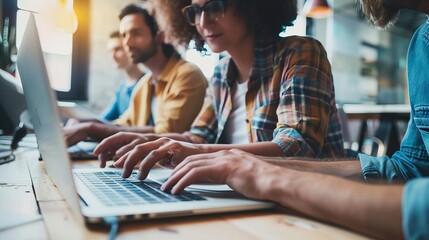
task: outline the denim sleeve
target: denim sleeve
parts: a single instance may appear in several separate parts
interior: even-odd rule
[[[429,195],[429,178],[422,178],[414,180],[407,183],[403,192],[402,201],[402,227],[405,239],[429,239]]]
[[[390,158],[386,156],[380,157],[375,157],[364,154],[359,154],[358,156],[360,160],[363,176],[366,181],[370,182],[373,180],[377,180],[386,179],[389,181],[398,178],[398,174],[397,167]]]
[[[429,158],[428,154],[429,140],[429,136],[423,135],[427,133],[422,126],[420,119],[423,112],[429,113],[428,109],[425,108],[412,114],[407,130],[403,139],[399,150],[395,152],[391,158],[386,156],[380,157],[374,157],[363,154],[359,154],[359,158],[361,163],[363,175],[367,181],[384,179],[388,181],[399,180],[407,181],[417,177],[429,176]]]
[[[390,182],[397,180],[408,181],[414,178],[428,176],[429,165],[429,161],[424,161],[413,158],[406,154],[401,150],[395,153],[392,158],[387,157],[389,156],[375,157],[364,154],[359,154],[358,156],[361,164],[363,176],[366,181],[370,182],[373,180],[386,180]]]

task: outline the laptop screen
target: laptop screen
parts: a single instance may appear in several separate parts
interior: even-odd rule
[[[35,19],[34,15],[30,14],[27,25],[17,58],[17,64],[20,74],[27,105],[38,143],[39,149],[45,162],[47,172],[68,204],[76,218],[83,222],[83,220],[79,205],[78,196],[76,192],[71,170],[71,163],[68,156],[66,144],[64,140],[62,131],[60,126],[61,122],[57,108],[57,99],[51,87],[46,68]]]

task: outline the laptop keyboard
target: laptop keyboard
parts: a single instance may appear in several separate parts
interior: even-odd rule
[[[120,172],[112,171],[105,171],[103,172],[91,172],[85,173],[81,172],[75,173],[96,195],[99,199],[108,206],[122,206],[133,205],[150,204],[166,202],[198,201],[205,200],[203,197],[184,191],[179,195],[173,195],[160,190],[161,185],[148,179],[141,181],[136,178],[137,174],[135,172],[128,180],[121,177]]]

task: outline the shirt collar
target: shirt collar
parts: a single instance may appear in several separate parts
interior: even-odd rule
[[[175,66],[181,59],[180,55],[177,53],[173,53],[171,57],[169,59],[167,63],[163,69],[157,80],[158,81],[162,81],[167,82],[174,78],[172,75],[176,74],[176,71],[172,71]]]

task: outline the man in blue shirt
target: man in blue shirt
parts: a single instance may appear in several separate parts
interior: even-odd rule
[[[115,95],[108,107],[103,111],[102,116],[103,120],[111,121],[115,120],[126,111],[129,105],[130,100],[132,92],[138,81],[143,75],[143,71],[135,64],[128,57],[126,52],[123,47],[122,42],[119,31],[115,31],[110,34],[109,39],[107,44],[107,48],[112,58],[115,63],[117,69],[123,70],[125,74],[125,80],[121,84],[115,93]]]
[[[326,160],[322,162],[315,159],[266,159],[262,162],[259,157],[237,150],[231,150],[190,156],[181,162],[164,163],[176,168],[162,188],[176,194],[192,183],[206,181],[225,183],[237,191],[248,197],[274,201],[313,217],[352,229],[377,238],[386,239],[429,239],[429,69],[429,19],[416,32],[410,43],[408,55],[408,80],[411,111],[410,121],[400,149],[390,158],[386,156],[378,158],[361,154],[358,161],[343,159]],[[382,28],[392,25],[399,13],[400,9],[406,8],[429,14],[429,0],[360,0],[360,4],[369,21]],[[381,184],[370,185],[344,179],[330,175],[375,181],[385,180],[398,183],[389,185]],[[142,166],[152,166],[157,160],[151,155],[143,159]],[[147,177],[148,169],[142,169],[140,174],[141,178]],[[105,139],[105,145],[109,145],[112,139]],[[133,157],[128,157],[126,163],[134,161]],[[167,157],[174,160],[174,152]]]

